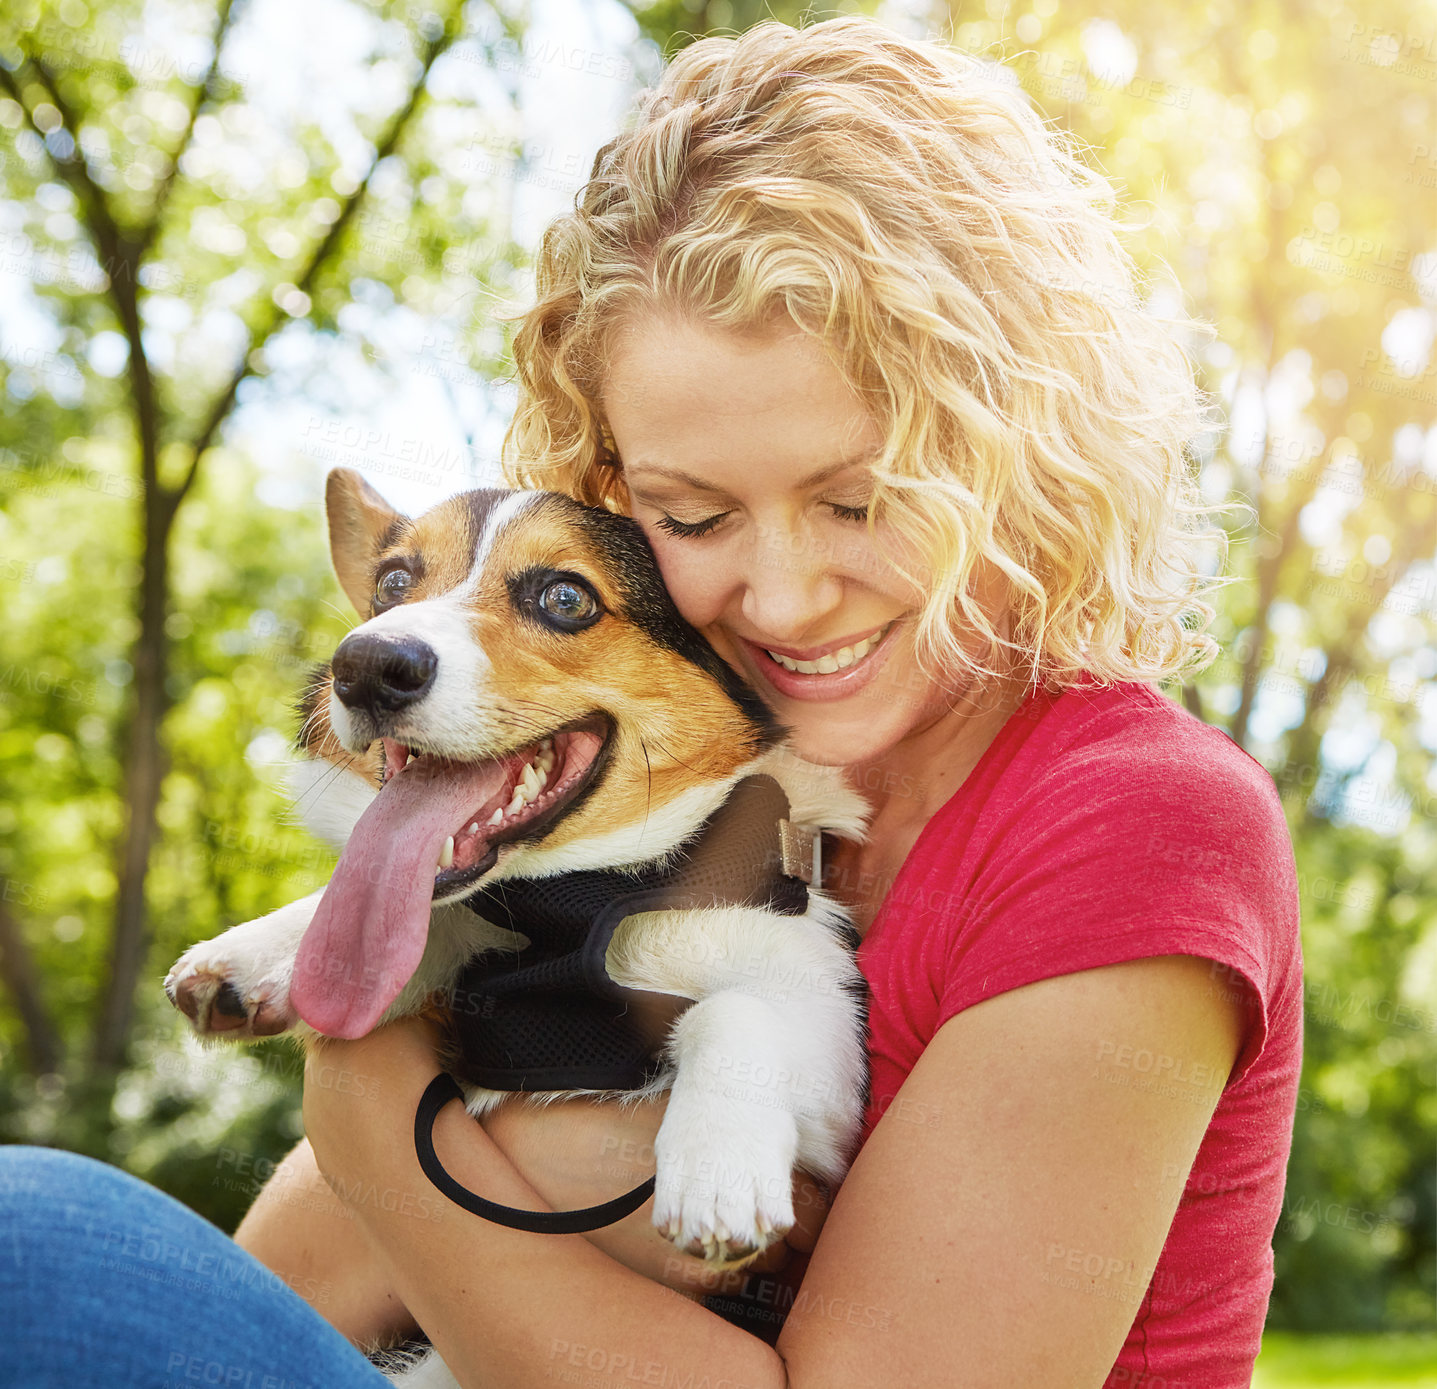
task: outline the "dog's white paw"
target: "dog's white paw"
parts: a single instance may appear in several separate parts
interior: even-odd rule
[[[174,966],[163,983],[168,998],[190,1021],[197,1035],[238,1040],[273,1036],[285,1032],[299,1020],[290,1003],[288,982],[273,971],[236,958],[223,936],[191,948]]]
[[[718,1104],[710,1097],[674,1095],[655,1143],[657,1177],[652,1222],[678,1249],[717,1265],[744,1262],[784,1235],[794,1224],[792,1185],[797,1149],[796,1128],[790,1115],[782,1111],[755,1111],[752,1107]]]

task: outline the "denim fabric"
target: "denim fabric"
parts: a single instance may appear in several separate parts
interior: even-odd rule
[[[173,1199],[116,1168],[63,1151],[19,1146],[0,1148],[0,1325],[6,1332],[0,1355],[0,1385],[119,1389],[379,1389],[390,1382],[295,1292],[214,1226]]]

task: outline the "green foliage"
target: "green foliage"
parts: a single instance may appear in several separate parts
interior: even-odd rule
[[[1434,1149],[1430,1137],[1437,1125],[1437,1098],[1431,1080],[1437,1068],[1437,1031],[1432,1004],[1432,933],[1422,902],[1431,882],[1413,868],[1432,861],[1432,825],[1424,820],[1403,836],[1385,839],[1363,830],[1315,823],[1300,838],[1304,879],[1306,1027],[1304,1080],[1277,1248],[1277,1277],[1271,1312],[1272,1324],[1297,1327],[1419,1327],[1431,1324],[1434,1302]]]
[[[178,1175],[204,1146],[231,1146],[265,1157],[297,1128],[278,1129],[274,1095],[252,1114],[247,1101],[233,1131],[211,1121],[185,1142],[182,1115],[215,1110],[214,1088],[258,1094],[246,1079],[251,1063],[223,1052],[199,1054],[158,989],[161,976],[188,945],[235,922],[252,918],[323,885],[333,854],[294,824],[281,780],[288,740],[298,724],[291,707],[310,667],[336,644],[350,621],[331,573],[316,498],[300,513],[253,504],[254,468],[227,456],[193,497],[176,544],[182,586],[169,625],[176,646],[166,744],[171,766],[159,812],[164,833],[148,878],[153,941],[136,1030],[137,1063],[114,1100],[120,1126],[109,1149],[99,1142],[105,1116],[71,1109],[84,1089],[83,1052],[106,977],[109,912],[115,884],[107,853],[122,820],[120,764],[112,733],[129,673],[125,657],[130,626],[125,579],[133,538],[114,501],[99,503],[75,487],[52,497],[22,488],[0,496],[6,551],[31,579],[5,588],[2,598],[11,617],[6,697],[0,707],[0,783],[25,790],[0,802],[0,866],[14,907],[31,925],[26,937],[72,1062],[64,1074],[39,1083],[15,1073],[26,1040],[12,1010],[0,1010],[0,1067],[18,1103],[0,1106],[5,1137],[59,1142],[122,1161],[149,1177],[148,1163],[128,1163],[137,1128],[168,1135],[182,1147],[154,1158],[154,1173]],[[195,1205],[213,1220],[242,1210],[218,1188]],[[283,1092],[284,1113],[294,1114],[298,1074],[269,1067],[267,1075]],[[56,555],[56,536],[66,536],[65,554]]]
[[[1271,1333],[1265,1336],[1253,1381],[1255,1389],[1358,1389],[1429,1389],[1437,1380],[1437,1338],[1430,1336],[1381,1336],[1359,1337],[1309,1336]]]

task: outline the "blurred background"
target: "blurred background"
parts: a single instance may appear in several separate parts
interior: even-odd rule
[[[594,154],[669,54],[694,38],[801,13],[781,0],[532,0],[404,0],[7,0],[0,21],[0,1033],[0,1139],[66,1146],[127,1167],[230,1229],[299,1131],[299,1063],[284,1044],[206,1052],[190,1040],[158,983],[184,947],[322,885],[333,858],[291,820],[281,782],[305,670],[331,651],[351,617],[328,567],[320,501],[324,473],[344,463],[406,510],[497,477],[497,449],[512,404],[501,315],[529,293],[531,259],[546,220],[572,202]],[[906,1],[854,6],[907,33],[939,37],[990,62],[1117,184],[1150,297],[1217,326],[1200,364],[1221,416],[1197,450],[1206,497],[1233,501],[1231,573],[1217,629],[1224,655],[1180,699],[1267,765],[1282,792],[1298,852],[1308,984],[1305,1064],[1261,1384],[1437,1384],[1437,766],[1437,17],[1419,2],[1152,5],[1133,0]]]

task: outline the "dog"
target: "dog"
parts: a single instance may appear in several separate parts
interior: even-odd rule
[[[478,490],[451,497],[414,520],[395,512],[355,471],[334,469],[325,496],[334,571],[361,617],[304,695],[295,791],[307,823],[343,851],[327,888],[189,949],[165,978],[165,991],[203,1039],[355,1037],[449,997],[475,959],[522,963],[534,943],[515,922],[485,920],[483,902],[524,883],[556,884],[571,874],[664,872],[743,787],[776,783],[787,803],[787,828],[858,840],[868,807],[837,770],[804,763],[789,752],[768,709],[673,606],[641,529],[632,520],[550,492]],[[815,881],[786,912],[765,901],[638,909],[615,924],[602,965],[637,1014],[659,1018],[656,1069],[638,1088],[564,1084],[559,1092],[621,1099],[671,1092],[655,1145],[654,1225],[680,1249],[719,1264],[743,1263],[793,1227],[792,1174],[798,1167],[834,1185],[850,1163],[866,1097],[865,994],[848,917]],[[470,1114],[515,1098],[513,1090],[464,1083]]]

